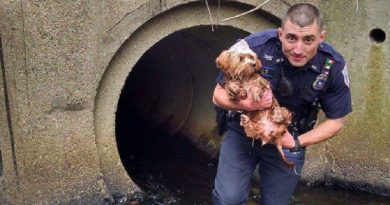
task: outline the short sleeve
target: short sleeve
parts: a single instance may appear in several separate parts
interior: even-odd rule
[[[334,119],[340,118],[345,116],[352,111],[352,105],[351,94],[349,86],[349,80],[348,76],[347,67],[345,64],[337,64],[333,70],[334,71],[331,77],[328,88],[324,91],[323,95],[319,99],[321,107],[325,114],[327,118]]]
[[[220,84],[222,87],[225,83],[225,80],[224,73],[221,71],[220,71],[216,79],[216,83]]]

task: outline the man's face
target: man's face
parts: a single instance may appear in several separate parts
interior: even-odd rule
[[[287,58],[291,65],[295,67],[302,67],[307,63],[316,55],[318,47],[325,38],[325,31],[320,31],[319,25],[315,21],[313,24],[303,27],[292,23],[291,21],[287,20],[282,28],[279,28],[278,34],[282,45],[282,50],[284,54]]]

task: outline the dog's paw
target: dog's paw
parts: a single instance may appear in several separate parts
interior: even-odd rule
[[[247,98],[243,95],[247,95],[245,91],[243,90],[242,86],[239,81],[233,80],[228,80],[225,85],[225,89],[229,97],[229,100],[234,103],[238,103],[241,99],[245,99]],[[244,97],[246,98],[243,98]]]
[[[240,120],[240,125],[243,126],[248,123],[249,123],[250,119],[247,115],[243,114],[241,114],[240,118],[241,122]]]
[[[284,107],[275,107],[273,110],[272,116],[272,120],[277,123],[281,123],[290,124],[291,122],[291,117],[292,119],[291,113],[289,110]]]
[[[242,113],[240,121],[240,125],[243,127],[245,132],[248,137],[255,138],[257,137],[257,131],[255,127],[253,122],[251,121],[249,117]]]

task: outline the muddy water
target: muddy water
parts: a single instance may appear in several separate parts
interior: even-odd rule
[[[131,177],[141,188],[146,193],[137,193],[131,201],[138,201],[142,204],[150,205],[155,204],[165,205],[188,204],[201,205],[212,204],[211,199],[211,192],[216,171],[217,165],[217,159],[209,156],[196,148],[183,136],[171,136],[164,134],[163,130],[153,126],[146,129],[140,127],[130,129],[132,135],[137,134],[138,137],[119,138],[117,142],[122,144],[119,148],[122,159],[128,172]],[[390,198],[381,197],[364,193],[344,190],[335,188],[317,187],[308,187],[300,185],[292,200],[292,205],[343,205],[347,204],[360,205],[390,205]],[[248,204],[256,204],[260,197],[260,193],[254,180]],[[127,133],[122,130],[122,135]]]

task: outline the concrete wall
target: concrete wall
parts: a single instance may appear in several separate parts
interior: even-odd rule
[[[8,204],[101,203],[135,192],[139,189],[131,180],[120,161],[115,140],[115,114],[120,92],[131,69],[144,52],[164,37],[178,30],[200,25],[209,25],[210,21],[204,1],[169,0],[161,1],[63,1],[55,2],[43,1],[3,0],[0,6],[1,56],[0,97],[0,116],[1,186],[0,202]],[[348,119],[347,127],[342,134],[329,142],[310,148],[304,178],[309,184],[325,180],[347,184],[360,184],[362,188],[371,188],[383,194],[389,194],[390,186],[389,129],[386,123],[389,111],[389,81],[388,40],[378,46],[369,41],[368,34],[372,28],[378,27],[389,33],[388,14],[385,10],[390,4],[384,1],[360,1],[358,12],[352,3],[321,1],[312,1],[324,10],[330,40],[344,55],[349,63],[354,112]],[[264,20],[264,15],[251,14],[244,17],[223,23],[249,32],[276,25]],[[275,17],[280,17],[290,5],[298,1],[274,0],[265,5],[263,11]],[[226,17],[245,11],[249,7],[240,7],[241,3],[255,6],[259,2],[247,0],[233,4],[223,3],[219,15]],[[218,19],[216,6],[212,4],[213,19]]]
[[[341,134],[323,145],[321,149],[325,151],[324,158],[324,178],[330,183],[336,183],[348,187],[364,190],[369,190],[373,192],[390,195],[390,127],[387,122],[390,116],[390,88],[389,83],[390,78],[389,49],[390,43],[388,39],[390,31],[389,22],[389,15],[390,1],[360,1],[356,2],[348,1],[323,1],[319,6],[325,13],[329,40],[345,57],[348,64],[354,111],[348,118],[346,127]],[[385,41],[381,43],[374,41],[383,39],[380,33],[374,33],[372,29],[380,29],[387,35]],[[314,154],[310,158],[316,158]]]

